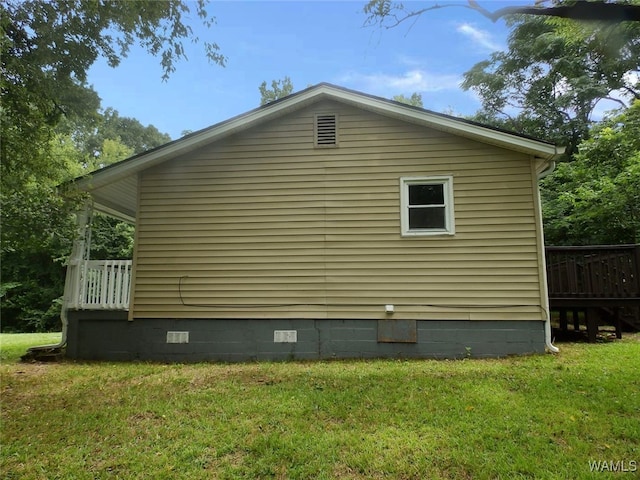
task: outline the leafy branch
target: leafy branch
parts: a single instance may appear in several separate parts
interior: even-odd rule
[[[640,21],[640,4],[579,1],[570,3],[563,3],[556,0],[549,2],[545,0],[538,0],[532,5],[510,6],[491,11],[483,7],[476,0],[468,0],[466,4],[437,4],[417,10],[408,10],[403,3],[393,2],[389,0],[371,0],[364,6],[364,12],[367,16],[365,26],[377,26],[388,29],[394,28],[410,19],[416,19],[427,12],[445,8],[464,8],[473,10],[494,22],[506,16],[517,14],[556,17],[577,20],[618,23],[626,21]],[[551,2],[551,6],[544,5]]]

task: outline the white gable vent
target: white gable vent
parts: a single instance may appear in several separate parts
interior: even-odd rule
[[[317,114],[315,118],[315,145],[319,147],[334,147],[338,145],[337,134],[337,116],[334,114]]]

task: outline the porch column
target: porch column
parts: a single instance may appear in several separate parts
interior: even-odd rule
[[[72,251],[69,258],[65,281],[65,287],[63,301],[63,310],[71,308],[79,308],[81,301],[80,291],[81,287],[82,269],[85,263],[89,258],[91,239],[91,228],[92,206],[91,202],[86,202],[83,209],[76,213],[77,232],[73,244]]]

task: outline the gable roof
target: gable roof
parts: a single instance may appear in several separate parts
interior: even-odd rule
[[[539,171],[546,169],[563,150],[548,142],[470,121],[352,90],[326,83],[321,83],[196,132],[156,148],[134,156],[74,180],[73,184],[79,189],[91,192],[96,210],[131,222],[135,221],[137,202],[137,173],[232,135],[300,109],[322,100],[333,100],[378,114],[457,135],[478,141],[529,154],[539,160]]]

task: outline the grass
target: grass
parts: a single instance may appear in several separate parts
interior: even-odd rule
[[[561,354],[489,360],[432,361],[396,360],[226,364],[77,363],[27,364],[14,363],[16,340],[2,336],[2,355],[9,359],[0,366],[2,405],[0,471],[5,479],[190,479],[335,478],[358,479],[475,479],[514,478],[572,479],[589,478],[636,478],[636,473],[590,473],[589,462],[600,460],[623,462],[627,470],[640,463],[640,335],[626,335],[624,340],[601,344],[563,344]]]
[[[29,347],[58,344],[61,339],[61,332],[56,333],[17,334],[0,334],[0,363],[9,363],[18,361],[22,355],[24,355]]]

